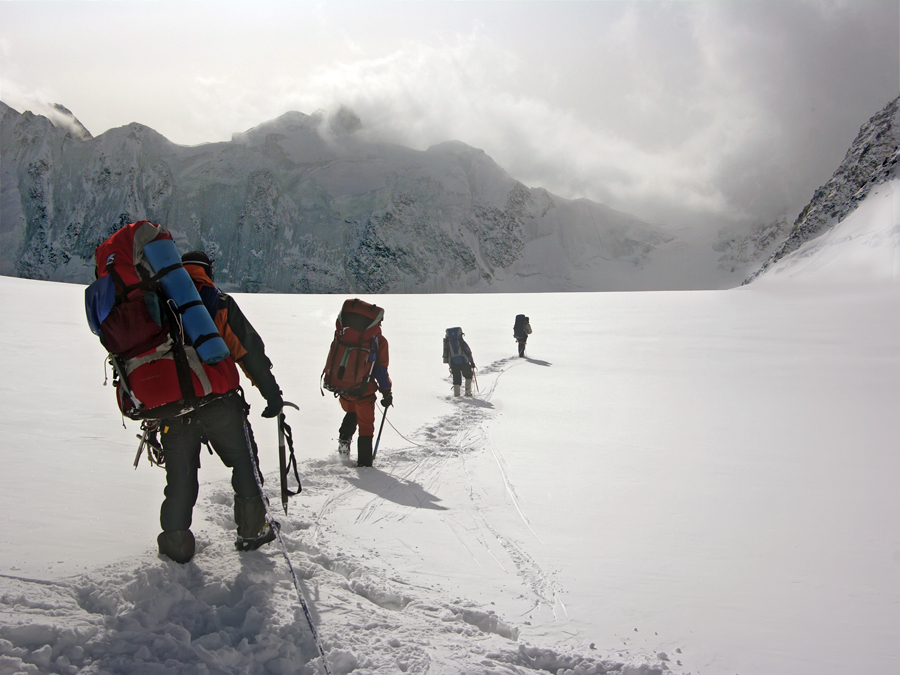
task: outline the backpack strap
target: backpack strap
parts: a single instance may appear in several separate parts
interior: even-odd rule
[[[143,281],[136,284],[126,285],[124,281],[115,268],[115,263],[110,263],[107,267],[108,275],[113,278],[116,289],[116,302],[125,297],[134,290],[143,287]]]
[[[173,270],[183,267],[183,264],[179,261],[178,263],[174,263],[168,266],[164,267],[155,274],[148,280],[151,282],[157,282],[163,277]]]
[[[172,352],[176,367],[176,373],[180,389],[184,400],[193,406],[197,398],[194,392],[194,388],[191,376],[192,370],[184,345],[184,329],[178,317],[177,309],[173,300],[168,300],[165,305],[170,315],[170,332],[174,345]]]

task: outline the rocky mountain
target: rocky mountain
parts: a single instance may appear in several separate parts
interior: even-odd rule
[[[60,106],[57,120],[0,105],[0,275],[85,283],[93,278],[93,252],[97,244],[122,225],[142,218],[161,223],[172,231],[180,250],[203,249],[217,260],[217,281],[230,290],[318,293],[615,290],[722,287],[736,282],[718,270],[708,242],[704,251],[630,215],[587,200],[568,200],[516,181],[483,152],[459,142],[444,142],[422,151],[367,140],[360,120],[348,109],[332,115],[291,113],[234,136],[231,141],[189,147],[176,145],[146,126],[135,123],[92,137],[69,111]]]
[[[763,261],[767,260],[777,247],[781,245],[792,228],[792,223],[785,215],[769,223],[757,225],[742,229],[736,227],[724,228],[719,231],[717,239],[711,248],[719,254],[718,261],[719,268],[730,273],[736,273],[739,269],[757,268]]]
[[[816,191],[812,199],[795,220],[786,237],[759,269],[747,278],[744,283],[749,283],[763,274],[774,264],[798,249],[806,242],[819,236],[839,223],[849,214],[878,186],[897,176],[897,163],[900,156],[900,96],[863,125],[847,152],[841,164],[828,181]]]

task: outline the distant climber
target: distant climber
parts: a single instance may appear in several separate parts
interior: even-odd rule
[[[518,344],[518,356],[521,358],[525,356],[525,348],[528,337],[532,332],[529,318],[523,314],[518,314],[515,318],[513,333],[514,337]]]
[[[358,427],[357,466],[364,467],[373,466],[374,410],[378,392],[382,393],[382,404],[385,410],[392,405],[392,383],[388,372],[389,358],[388,342],[381,331],[384,309],[358,299],[347,299],[336,320],[336,329],[322,376],[322,386],[336,395],[345,414],[339,429],[339,454],[349,455],[352,438]]]
[[[472,397],[472,381],[475,365],[470,347],[463,338],[464,334],[460,327],[446,328],[443,340],[443,362],[448,364],[452,376],[454,397],[459,397],[463,377],[465,379],[465,396]]]

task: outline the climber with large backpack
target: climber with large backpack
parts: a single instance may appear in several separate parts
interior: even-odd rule
[[[170,233],[161,226],[143,220],[123,227],[95,249],[96,280],[85,292],[88,323],[109,353],[119,407],[124,416],[143,422],[144,438],[157,452],[156,461],[165,468],[167,481],[160,513],[161,532],[157,539],[159,553],[180,564],[188,562],[195,553],[195,539],[191,529],[192,511],[198,495],[201,443],[207,443],[231,469],[238,551],[250,551],[275,539],[277,523],[269,520],[263,500],[257,450],[247,415],[249,410],[240,388],[239,365],[268,402],[263,417],[275,417],[281,412],[283,400],[262,341],[232,298],[213,286],[213,261],[201,251],[179,256]]]
[[[363,467],[372,466],[375,408],[378,391],[382,394],[382,404],[385,415],[392,404],[392,383],[388,372],[389,358],[388,342],[382,333],[383,309],[359,299],[349,299],[344,302],[335,323],[336,328],[321,379],[322,388],[332,392],[338,399],[345,414],[339,429],[339,454],[349,456],[352,438],[358,427],[359,433],[357,444],[357,466]]]
[[[460,327],[446,328],[443,340],[443,362],[449,365],[453,386],[453,396],[459,397],[463,377],[465,379],[465,396],[472,397],[472,380],[475,367],[471,349],[464,339],[464,333]]]
[[[518,356],[524,359],[526,343],[528,338],[532,331],[529,318],[523,314],[518,314],[515,318],[513,331],[513,335],[518,344]]]

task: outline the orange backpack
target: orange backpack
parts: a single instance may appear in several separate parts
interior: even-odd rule
[[[382,308],[358,299],[348,299],[344,303],[336,321],[336,328],[322,375],[322,386],[336,396],[355,397],[365,395],[371,380],[378,353],[378,337],[381,333],[381,323],[384,313]]]

